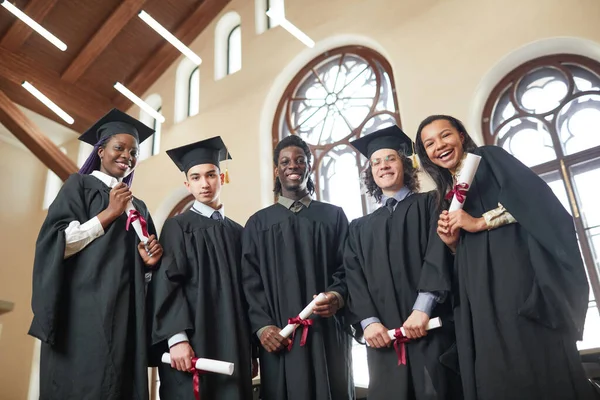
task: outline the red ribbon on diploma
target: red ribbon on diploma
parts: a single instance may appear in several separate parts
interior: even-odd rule
[[[147,229],[147,223],[146,221],[137,210],[133,209],[129,211],[129,212],[126,224],[126,230],[129,231],[130,224],[135,221],[139,219],[144,236],[149,237],[149,235]]]
[[[447,195],[445,197],[446,200],[451,200],[455,196],[460,203],[464,203],[466,194],[467,194],[469,188],[469,184],[465,183],[460,183],[456,185],[455,185],[453,189],[449,191]]]
[[[194,393],[196,400],[200,400],[200,375],[204,373],[205,373],[205,371],[196,369],[195,366],[198,359],[199,358],[192,358],[192,366],[190,370],[189,370],[193,375],[193,387]]]
[[[398,358],[398,365],[406,365],[406,351],[405,344],[411,340],[402,333],[401,328],[396,328],[394,334],[395,338],[394,345]]]
[[[313,325],[313,320],[307,319],[308,320],[303,319],[299,316],[288,319],[288,324],[298,324],[302,325],[303,332],[301,339],[300,346],[304,346],[306,342],[308,331],[309,326]],[[291,340],[288,346],[288,352],[292,348],[294,340],[295,334],[295,329],[292,334]]]

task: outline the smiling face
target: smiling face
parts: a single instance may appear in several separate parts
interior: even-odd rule
[[[427,155],[432,162],[439,167],[447,169],[451,172],[454,172],[458,166],[463,156],[464,152],[463,146],[464,140],[464,135],[460,132],[447,120],[443,119],[439,119],[434,121],[422,129],[421,134],[421,138]]]
[[[126,134],[117,134],[110,137],[103,147],[98,148],[98,155],[101,161],[100,171],[116,178],[122,178],[129,174],[136,166],[138,154],[138,145],[137,141],[132,135]]]
[[[194,196],[196,200],[215,209],[218,209],[220,205],[220,193],[224,180],[224,174],[221,174],[218,167],[212,164],[202,164],[191,167],[187,172],[187,179],[184,183],[189,192]]]
[[[404,169],[402,159],[396,150],[392,149],[381,149],[374,152],[371,156],[370,161],[371,170],[375,182],[378,187],[382,189],[383,194],[390,196],[400,190],[404,184]]]
[[[307,192],[307,183],[310,172],[310,166],[307,161],[307,157],[302,148],[295,146],[289,146],[281,150],[275,170],[275,174],[279,179],[281,183],[283,196],[290,198],[290,193]]]

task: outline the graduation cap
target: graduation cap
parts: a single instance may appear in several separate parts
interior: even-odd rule
[[[220,136],[216,136],[211,138],[176,148],[165,151],[181,171],[187,174],[188,170],[194,166],[202,164],[212,164],[219,167],[221,161],[226,161],[232,158],[225,144]],[[227,168],[225,174],[225,183],[229,183],[229,178]]]
[[[94,146],[102,139],[118,134],[129,134],[135,137],[139,145],[156,131],[140,121],[119,110],[114,108],[83,133],[78,139]]]
[[[413,163],[413,168],[418,168],[418,164],[414,150],[414,143],[398,126],[394,125],[389,127],[381,129],[350,142],[350,144],[368,159],[370,159],[373,153],[382,149],[391,149],[401,151],[407,156],[411,156]]]

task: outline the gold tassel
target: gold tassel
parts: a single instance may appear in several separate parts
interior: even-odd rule
[[[229,184],[230,182],[229,175],[227,167],[225,171],[224,180],[225,184]]]
[[[412,165],[414,169],[419,169],[419,164],[416,153],[415,152],[415,146],[413,141],[412,143],[412,147],[413,153],[411,157],[412,159]]]
[[[224,181],[225,184],[229,184],[230,182],[229,174],[227,166],[228,162],[228,149],[226,149],[225,166]]]

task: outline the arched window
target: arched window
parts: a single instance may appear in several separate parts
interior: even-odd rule
[[[372,200],[361,191],[359,173],[367,166],[367,160],[349,145],[349,141],[358,138],[375,130],[394,124],[401,125],[391,67],[383,56],[366,47],[348,46],[329,51],[315,58],[296,75],[286,89],[277,109],[273,127],[273,145],[282,138],[291,134],[299,135],[309,144],[314,157],[312,166],[315,178],[316,198],[342,207],[350,220],[366,214],[373,209]]]
[[[215,80],[219,80],[230,74],[240,70],[242,63],[242,48],[241,25],[241,17],[234,11],[230,11],[221,17],[216,25],[215,32]]]
[[[190,194],[191,195],[188,195],[176,204],[170,212],[167,218],[170,218],[183,213],[187,211],[191,208],[195,201],[195,200],[194,196]]]
[[[140,149],[139,160],[141,161],[159,153],[160,146],[161,128],[162,124],[149,114],[143,110],[140,110],[140,121],[155,130],[154,134],[140,145]],[[152,94],[145,99],[146,104],[147,103],[161,114],[162,108],[162,100],[159,94]]]
[[[177,68],[176,73],[175,82],[174,117],[175,123],[179,123],[189,117],[198,114],[199,110],[200,86],[200,72],[199,67],[186,57],[182,59]]]
[[[284,0],[255,0],[255,10],[256,32],[257,34],[261,34],[272,28],[273,28],[279,25],[272,19],[267,16],[266,13],[269,10],[275,12],[279,15],[285,15],[284,8]]]
[[[482,121],[483,132],[486,143],[501,146],[520,160],[546,181],[567,210],[573,215],[582,254],[590,282],[590,312],[597,304],[596,299],[600,299],[600,286],[598,278],[600,274],[600,192],[598,185],[600,180],[600,63],[582,56],[562,54],[543,57],[528,62],[511,71],[493,90],[485,106]],[[600,334],[600,321],[597,313],[588,313],[586,324],[586,337],[589,330],[589,323],[598,324],[594,329],[596,334]]]
[[[199,113],[200,90],[200,71],[198,66],[192,72],[189,77],[188,86],[188,105],[187,116],[193,116]]]
[[[228,38],[227,61],[227,74],[233,74],[241,69],[242,55],[241,32],[241,25],[237,25],[237,26],[233,28],[229,34]]]

